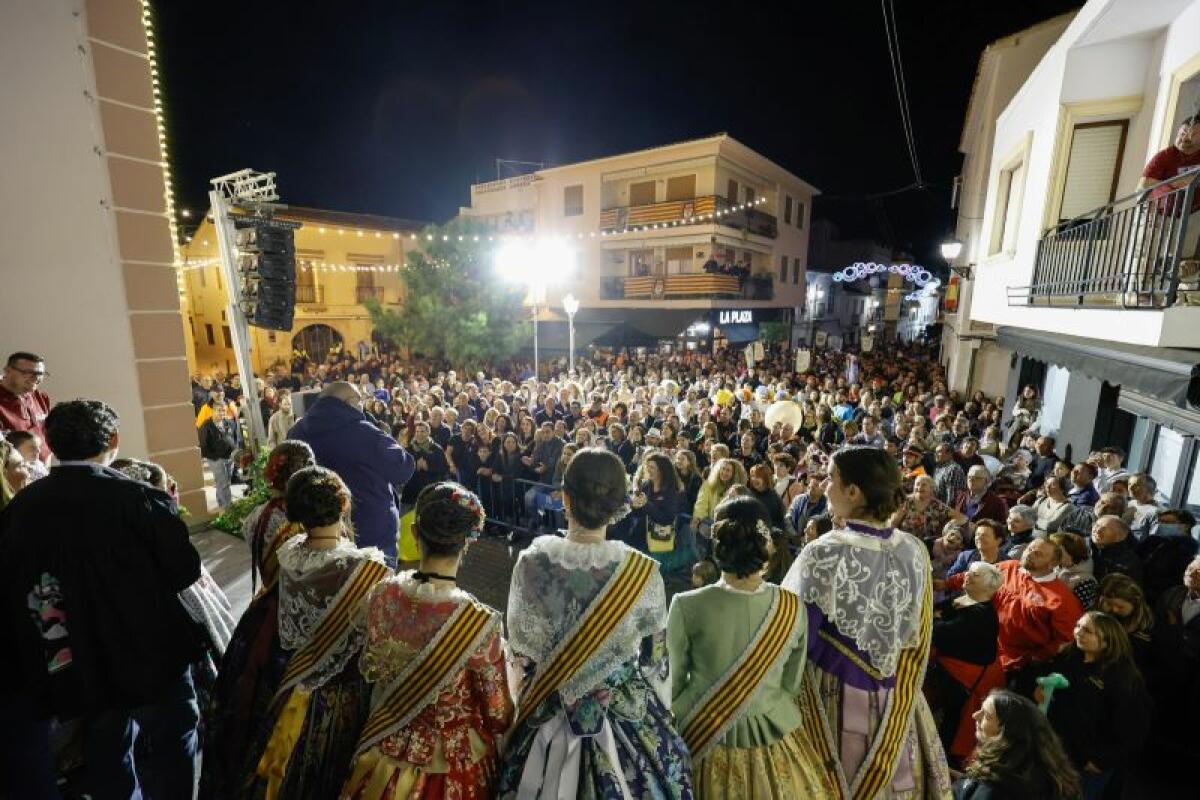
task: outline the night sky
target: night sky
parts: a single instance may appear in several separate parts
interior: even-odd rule
[[[880,3],[870,0],[788,3],[653,3],[337,2],[297,11],[306,4],[277,0],[182,2],[155,2],[171,156],[180,206],[203,210],[210,177],[244,167],[276,172],[283,203],[444,222],[469,201],[469,183],[497,178],[495,158],[563,164],[726,131],[825,192],[814,213],[837,220],[846,234],[874,235],[934,265],[937,244],[953,224],[948,189],[962,162],[957,147],[978,58],[986,43],[1081,5],[1061,0],[893,0],[920,165],[928,189],[872,198],[915,182],[901,127]]]

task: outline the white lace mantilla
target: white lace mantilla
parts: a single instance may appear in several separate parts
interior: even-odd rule
[[[544,663],[558,645],[568,634],[631,548],[620,542],[579,543],[554,536],[542,536],[522,552],[514,569],[507,613],[508,645],[514,655],[527,658],[538,664]],[[634,606],[587,663],[559,688],[558,693],[565,704],[572,704],[601,684],[608,675],[623,664],[638,657],[642,640],[665,629],[667,604],[662,577],[656,568]]]
[[[308,536],[300,534],[281,545],[278,552],[279,572],[279,634],[282,647],[293,652],[304,645],[357,562],[368,560],[385,563],[382,552],[376,547],[359,548],[347,540],[339,540],[333,548],[319,550],[303,547]],[[363,630],[352,625],[346,635],[304,681],[306,688],[315,689],[339,673],[350,659],[360,650],[363,643]],[[336,582],[329,579],[328,571],[344,572],[341,581]]]
[[[804,602],[815,604],[842,634],[852,639],[870,658],[871,664],[885,676],[894,675],[901,650],[916,644],[919,637],[920,609],[931,568],[925,547],[912,535],[896,529],[887,540],[844,528],[834,530],[803,548],[781,585],[796,592]]]

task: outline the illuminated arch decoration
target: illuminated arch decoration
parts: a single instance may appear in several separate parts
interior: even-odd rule
[[[936,286],[940,283],[934,277],[930,271],[918,265],[910,264],[881,264],[873,262],[857,262],[833,274],[833,280],[839,282],[854,282],[873,275],[885,273],[898,274],[904,279],[922,288],[932,284]]]

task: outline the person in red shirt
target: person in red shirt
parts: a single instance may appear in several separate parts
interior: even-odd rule
[[[37,388],[47,376],[44,361],[40,356],[26,352],[17,352],[9,355],[0,380],[0,431],[29,431],[37,434],[41,442],[40,458],[44,462],[48,461],[50,452],[45,431],[45,420],[52,405],[47,394]]]
[[[1193,114],[1181,122],[1172,145],[1154,155],[1145,167],[1138,189],[1142,190],[1165,181],[1151,191],[1151,196],[1157,198],[1160,214],[1176,215],[1182,201],[1178,192],[1191,184],[1196,184],[1184,234],[1179,268],[1180,282],[1193,289],[1200,274],[1200,182],[1194,174],[1187,177],[1175,178],[1183,173],[1200,167],[1200,114]],[[1175,197],[1165,197],[1172,193],[1177,193]]]
[[[1004,582],[993,598],[999,621],[998,645],[1000,666],[1009,676],[1031,663],[1049,660],[1065,645],[1073,641],[1075,624],[1085,611],[1068,585],[1056,576],[1063,554],[1058,546],[1045,539],[1036,539],[1023,550],[1020,562],[1004,561],[996,565],[1003,575]],[[965,572],[946,579],[944,587],[957,591],[962,589]]]

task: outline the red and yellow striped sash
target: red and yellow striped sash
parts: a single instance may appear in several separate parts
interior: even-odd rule
[[[799,597],[785,589],[778,589],[772,605],[746,651],[747,655],[738,662],[711,688],[683,722],[682,735],[689,748],[694,762],[704,758],[712,747],[716,745],[730,725],[742,715],[768,673],[784,654],[799,617],[800,608]]]
[[[597,597],[585,611],[571,633],[539,669],[522,697],[516,721],[518,726],[555,691],[574,675],[578,670],[599,648],[635,605],[654,572],[657,562],[637,551],[630,551]]]
[[[456,675],[465,661],[477,648],[483,635],[490,631],[498,618],[493,612],[473,602],[466,602],[459,606],[418,658],[391,681],[381,701],[375,703],[358,741],[356,752],[362,753],[384,738],[406,725],[434,699]]]
[[[350,620],[354,611],[373,586],[388,576],[391,572],[386,565],[372,560],[364,560],[358,566],[321,617],[305,645],[296,651],[289,660],[276,697],[289,691],[315,669],[342,640],[349,631]]]
[[[297,534],[303,532],[303,527],[297,523],[285,522],[277,528],[273,538],[267,545],[263,553],[259,569],[264,590],[269,589],[278,578],[278,552],[283,543]]]

